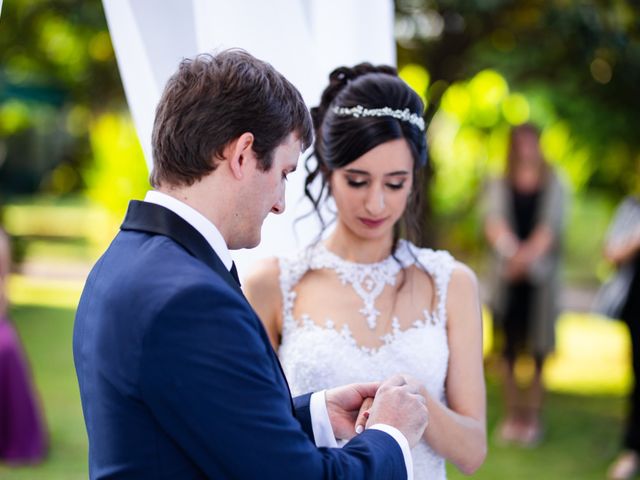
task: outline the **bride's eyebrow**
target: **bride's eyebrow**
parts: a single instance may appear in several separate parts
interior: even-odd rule
[[[347,169],[346,168],[345,173],[350,174],[359,175],[363,175],[370,176],[370,173],[366,171],[357,169]]]
[[[410,172],[406,170],[400,170],[391,172],[384,174],[384,177],[393,177],[408,176]],[[364,170],[355,169],[351,168],[352,169],[346,169],[344,173],[348,174],[366,176],[371,176],[371,174]]]
[[[395,171],[388,173],[387,172],[384,176],[386,177],[393,176],[405,176],[409,175],[409,171],[403,170],[399,170],[401,171]]]

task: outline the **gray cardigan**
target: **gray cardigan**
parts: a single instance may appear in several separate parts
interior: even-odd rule
[[[556,174],[551,171],[543,191],[535,221],[536,225],[545,224],[551,229],[554,238],[552,247],[541,259],[533,264],[528,273],[528,280],[534,285],[533,310],[531,314],[527,349],[532,353],[546,355],[555,348],[555,324],[559,311],[560,269],[562,238],[566,206],[565,189]],[[515,218],[508,184],[505,179],[495,179],[488,184],[485,194],[485,220],[492,217],[503,218],[515,232]],[[508,282],[502,273],[505,263],[504,259],[493,250],[490,283],[490,307],[493,311],[494,325],[501,329],[500,319],[506,308]]]

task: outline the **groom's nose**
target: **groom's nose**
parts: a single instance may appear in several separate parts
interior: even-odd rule
[[[280,197],[276,203],[272,206],[271,212],[275,214],[280,214],[284,212],[285,210],[285,202],[284,193],[282,193]]]

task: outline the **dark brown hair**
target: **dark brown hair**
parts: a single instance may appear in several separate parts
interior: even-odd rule
[[[423,116],[424,107],[419,95],[398,77],[395,68],[385,65],[375,66],[369,63],[362,63],[351,67],[339,67],[330,74],[329,83],[322,95],[320,105],[311,109],[316,136],[313,150],[305,165],[308,173],[305,183],[305,192],[324,228],[325,224],[320,212],[320,205],[328,193],[329,179],[333,171],[349,164],[373,148],[391,140],[405,138],[414,159],[412,190],[402,219],[394,228],[392,252],[394,252],[401,234],[417,244],[421,236],[422,208],[422,194],[428,173],[424,168],[427,163],[426,133],[413,124],[389,116],[367,117],[340,116],[331,111],[334,106],[349,107],[360,105],[366,108],[378,108],[387,107],[400,110],[408,109],[412,113]],[[322,185],[319,193],[315,194],[311,191],[311,185],[317,176],[321,176]]]
[[[305,194],[312,203],[324,230],[326,224],[321,214],[320,204],[330,194],[329,181],[333,171],[346,166],[377,146],[394,139],[405,139],[413,158],[413,180],[412,189],[402,218],[394,225],[392,243],[390,254],[398,263],[402,264],[395,254],[400,237],[404,236],[413,243],[419,243],[423,219],[423,191],[429,175],[427,168],[427,148],[425,132],[413,124],[390,116],[360,117],[335,114],[333,107],[354,107],[359,105],[365,108],[379,108],[388,107],[395,110],[406,110],[422,117],[424,112],[424,105],[418,94],[398,76],[395,68],[385,65],[375,66],[369,63],[363,63],[350,67],[339,67],[329,75],[329,83],[322,95],[320,105],[311,109],[315,134],[314,148],[304,165],[308,173],[305,183]],[[433,279],[411,248],[410,252],[418,267],[425,272],[434,288]],[[315,196],[310,186],[319,175],[322,181],[320,190]],[[396,285],[396,291],[400,291],[405,284],[406,274],[403,268],[401,281]],[[310,164],[315,158],[315,166]]]
[[[515,172],[517,168],[518,156],[517,145],[523,136],[529,135],[534,137],[539,147],[540,131],[534,124],[529,123],[525,123],[513,127],[510,132],[506,168],[506,178],[512,183],[514,183]],[[545,184],[548,179],[549,173],[549,165],[540,150],[540,162],[539,167],[540,177],[542,184]]]
[[[157,108],[152,137],[153,167],[150,182],[155,187],[162,183],[177,185],[191,185],[215,169],[226,145],[244,133],[251,132],[254,136],[253,150],[259,160],[258,167],[265,172],[271,168],[274,150],[293,132],[299,136],[304,150],[312,142],[312,126],[310,116],[299,91],[285,78],[270,65],[239,49],[229,49],[216,54],[201,54],[192,59],[184,59],[176,72],[168,81]]]

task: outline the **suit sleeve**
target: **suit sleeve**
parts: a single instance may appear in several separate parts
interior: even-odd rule
[[[265,344],[259,333],[259,322],[244,300],[230,289],[203,283],[183,289],[167,301],[159,310],[144,338],[139,381],[142,397],[159,423],[208,478],[252,478],[275,479],[289,478],[322,479],[406,479],[406,470],[401,449],[391,436],[381,431],[367,430],[341,449],[316,448],[292,413],[288,393],[279,380]]]
[[[293,398],[295,410],[295,414],[304,432],[308,436],[311,441],[315,443],[315,439],[313,431],[311,413],[310,407],[311,393],[310,393]]]

